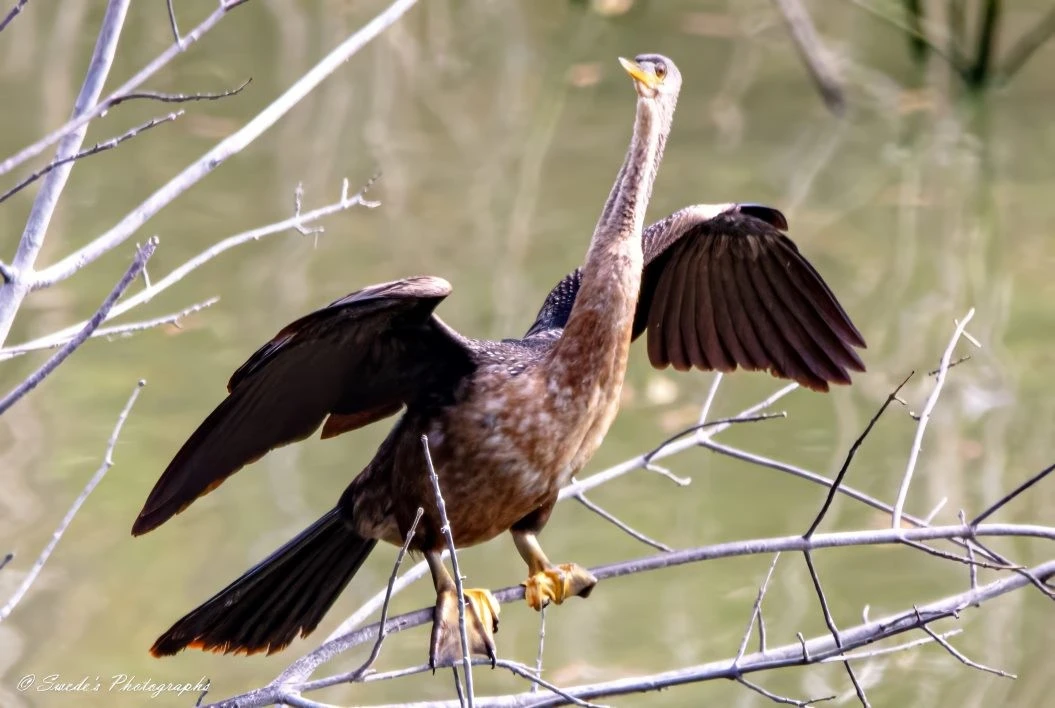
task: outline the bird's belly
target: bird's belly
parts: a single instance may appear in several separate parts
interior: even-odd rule
[[[496,389],[482,386],[429,426],[430,447],[456,543],[460,546],[483,542],[505,531],[530,514],[555,502],[560,489],[587,459],[583,449],[585,443],[595,449],[600,440],[585,440],[596,427],[597,409],[586,405],[568,406],[561,392],[547,391],[545,378],[526,375],[506,382]]]

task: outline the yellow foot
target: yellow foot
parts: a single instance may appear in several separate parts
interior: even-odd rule
[[[529,577],[523,584],[525,588],[525,598],[530,607],[536,610],[540,610],[551,602],[560,604],[569,597],[575,596],[588,597],[597,580],[591,573],[577,564],[570,563],[546,568]]]
[[[496,660],[494,633],[498,630],[500,607],[496,598],[487,589],[466,589],[464,593],[466,604],[465,620],[470,653],[489,657],[493,665]],[[463,656],[459,623],[459,611],[456,593],[452,591],[438,593],[430,645],[429,665],[434,669],[461,661]]]

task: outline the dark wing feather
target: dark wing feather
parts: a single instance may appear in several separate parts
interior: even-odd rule
[[[730,371],[739,366],[749,370],[768,369],[776,376],[793,379],[814,390],[827,390],[829,383],[850,383],[849,371],[864,371],[864,366],[853,347],[863,347],[865,342],[821,277],[780,229],[787,225],[779,211],[756,205],[733,205],[718,213],[700,206],[687,208],[650,227],[644,235],[645,269],[633,336],[649,328],[649,339],[686,341],[693,333],[685,326],[695,321],[695,335],[707,363],[697,368]],[[686,295],[696,295],[692,305],[671,295],[658,296],[670,288],[682,288]],[[659,368],[677,362],[649,348],[650,361]],[[692,264],[690,270],[698,279],[694,287],[685,281],[685,264]],[[665,311],[674,305],[680,312]],[[663,328],[664,332],[652,332],[653,327]]]
[[[183,445],[155,485],[132,529],[135,536],[155,528],[241,468],[277,447],[309,437],[330,416],[323,433],[326,437],[359,427],[396,412],[421,392],[437,386],[449,386],[472,369],[472,357],[464,342],[431,313],[450,292],[450,285],[440,278],[418,277],[364,288],[290,324],[249,358],[230,378],[228,395]]]
[[[653,366],[728,371],[741,367],[748,370],[768,370],[775,376],[791,379],[814,390],[827,390],[830,383],[850,383],[849,372],[865,370],[855,348],[867,345],[823,279],[784,234],[788,222],[779,210],[754,203],[688,207],[648,227],[643,233],[644,269],[632,335],[635,339],[647,331],[647,351]],[[565,326],[581,282],[578,269],[567,276],[550,292],[527,336],[560,330]]]

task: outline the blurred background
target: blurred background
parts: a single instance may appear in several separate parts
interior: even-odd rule
[[[695,202],[759,201],[786,212],[793,237],[835,291],[868,341],[867,373],[827,396],[797,390],[780,404],[789,419],[729,430],[723,441],[831,475],[876,407],[909,371],[934,369],[959,316],[976,307],[969,331],[985,345],[952,372],[931,424],[907,511],[923,516],[945,496],[942,524],[976,512],[1055,458],[1055,326],[1052,225],[1055,220],[1054,46],[1043,47],[1011,80],[974,95],[938,55],[917,64],[904,33],[875,13],[901,18],[901,3],[867,0],[808,4],[846,85],[847,111],[837,119],[821,103],[774,4],[766,0],[630,0],[602,2],[430,0],[416,8],[345,65],[274,128],[151,220],[135,238],[161,237],[148,271],[156,279],[226,235],[291,216],[295,185],[304,182],[306,209],[334,201],[346,176],[354,189],[379,168],[385,175],[370,194],[384,205],[331,217],[318,237],[287,233],[228,252],[136,312],[138,317],[169,312],[217,294],[220,303],[174,327],[86,345],[40,388],[0,419],[0,551],[18,555],[0,574],[0,598],[8,598],[98,465],[119,410],[139,377],[148,382],[115,450],[116,464],[78,515],[36,584],[0,630],[0,706],[137,705],[151,699],[141,694],[64,695],[15,689],[23,674],[61,674],[63,681],[126,674],[159,682],[213,681],[213,700],[263,684],[321,640],[388,579],[395,549],[380,547],[314,635],[273,657],[224,657],[192,652],[157,661],[146,652],[159,632],[324,512],[371,456],[390,422],[325,442],[314,440],[272,453],[156,532],[133,541],[128,531],[149,489],[183,441],[222,397],[229,373],[287,321],[367,284],[422,273],[443,276],[456,287],[439,314],[464,334],[492,338],[522,335],[550,287],[580,261],[629,139],[635,94],[615,57],[657,50],[676,60],[686,80],[648,220]],[[251,0],[145,86],[167,92],[220,91],[254,79],[241,96],[185,106],[186,116],[75,167],[39,263],[49,264],[103,232],[190,162],[255,114],[387,2]],[[564,685],[636,675],[734,656],[768,557],[708,563],[604,582],[588,601],[574,601],[547,613],[546,679]],[[934,644],[857,665],[874,705],[1049,706],[1055,687],[1051,652],[1052,604],[1025,590],[963,614],[955,644],[975,660],[1017,673],[1016,682],[969,670]],[[813,518],[826,490],[787,476],[697,450],[667,461],[674,472],[694,479],[685,490],[652,473],[636,472],[594,492],[591,497],[641,530],[675,547],[802,532]],[[0,155],[7,156],[67,120],[102,16],[104,2],[31,3],[0,38]],[[873,618],[967,588],[967,569],[905,548],[827,550],[815,558],[838,624],[856,624],[867,604]],[[695,420],[712,375],[651,370],[641,344],[634,349],[622,413],[587,473],[639,454]],[[27,298],[8,344],[45,334],[90,315],[130,261],[131,241],[72,279]],[[551,558],[595,565],[653,553],[579,505],[561,504],[542,537]],[[801,557],[782,558],[765,603],[770,646],[824,633],[824,624]],[[881,422],[851,467],[847,483],[892,502],[916,427],[905,409],[895,409]],[[118,85],[171,43],[165,3],[132,4],[109,87]],[[454,697],[449,675],[424,675],[382,685],[331,688],[310,697],[344,704]],[[507,536],[460,555],[470,586],[502,587],[521,581],[525,571]],[[609,701],[621,705],[765,705],[767,700],[728,681]],[[854,695],[838,664],[756,675],[768,689],[795,696]],[[533,663],[539,617],[520,603],[505,608],[498,640],[501,656]],[[731,415],[779,388],[767,375],[741,373],[723,381],[713,414]],[[1045,0],[1005,4],[995,48],[1004,54],[1051,9]],[[86,147],[170,109],[135,101],[92,123]],[[419,628],[387,639],[378,669],[420,664],[426,657],[428,629]],[[1055,485],[1044,484],[1000,513],[1000,520],[1053,523]],[[10,261],[35,193],[33,187],[0,207],[0,256]],[[881,527],[889,518],[841,498],[826,519],[828,530]],[[505,672],[475,671],[478,694],[525,690],[527,684]],[[39,353],[0,364],[0,388],[10,389],[44,359]],[[1008,540],[995,546],[1022,564],[1050,557],[1050,546]],[[187,30],[214,9],[216,0],[176,0],[181,29]],[[394,600],[393,613],[432,604],[432,588],[424,581]],[[903,393],[912,411],[920,410],[934,380],[918,375]],[[324,667],[324,673],[355,668],[369,650],[367,646]],[[162,705],[191,705],[196,697],[165,695]],[[966,2],[972,29],[982,3]]]

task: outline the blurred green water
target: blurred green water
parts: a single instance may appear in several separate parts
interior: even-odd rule
[[[220,657],[190,653],[157,662],[145,652],[159,631],[323,512],[370,456],[387,425],[275,452],[154,534],[133,541],[127,531],[147,492],[178,446],[220,398],[228,374],[283,323],[365,284],[421,272],[443,276],[456,285],[440,312],[453,327],[481,337],[521,334],[551,284],[579,261],[626,144],[634,97],[613,58],[658,50],[676,59],[686,78],[674,131],[650,211],[654,219],[692,202],[762,201],[787,212],[795,240],[825,276],[869,341],[867,375],[827,397],[797,391],[782,404],[790,418],[728,432],[725,442],[830,474],[877,405],[908,370],[933,368],[958,316],[977,307],[970,330],[986,346],[953,373],[928,433],[909,510],[922,515],[947,496],[940,520],[952,523],[959,508],[976,511],[1052,459],[1053,264],[1048,227],[1055,215],[1050,47],[983,107],[973,109],[949,94],[939,66],[918,78],[898,34],[845,3],[827,5],[817,21],[844,62],[852,110],[841,122],[823,110],[769,2],[641,1],[625,16],[608,20],[561,3],[432,1],[421,6],[350,62],[266,135],[149,222],[136,238],[162,237],[150,270],[155,279],[226,235],[290,215],[295,184],[303,181],[307,208],[334,200],[346,175],[355,187],[381,168],[380,207],[330,218],[318,239],[288,233],[226,254],[144,307],[140,316],[166,313],[215,294],[222,301],[183,326],[83,348],[40,389],[0,420],[0,548],[19,555],[0,575],[0,597],[7,598],[98,463],[117,413],[138,377],[149,381],[115,452],[116,465],[77,517],[39,581],[0,631],[0,706],[138,705],[153,699],[129,692],[76,695],[16,690],[20,676],[57,674],[68,681],[125,674],[165,683],[213,678],[215,699],[262,684],[313,646],[385,582],[394,551],[377,552],[315,635],[275,657]],[[187,106],[187,116],[75,168],[40,263],[48,264],[107,229],[167,179],[254,114],[385,3],[247,3],[149,85],[160,92],[214,91],[254,80],[235,100]],[[546,645],[547,679],[571,685],[733,656],[768,560],[752,557],[605,582],[590,599],[550,611]],[[824,490],[767,470],[696,451],[670,461],[671,470],[694,479],[684,491],[646,472],[628,476],[591,495],[630,523],[676,547],[802,531],[814,515]],[[964,616],[957,644],[976,659],[1020,674],[1014,683],[969,670],[933,646],[858,667],[875,705],[1043,705],[1054,688],[1049,659],[1052,608],[1033,593],[1019,593]],[[0,154],[9,154],[65,120],[102,14],[101,3],[67,0],[60,9],[32,4],[0,38]],[[866,604],[874,617],[965,588],[966,570],[905,550],[878,548],[819,553],[818,564],[839,625],[855,624]],[[695,417],[711,376],[652,371],[635,350],[626,405],[590,471],[646,450]],[[129,244],[61,286],[28,298],[10,342],[46,333],[91,313],[132,256]],[[542,538],[551,557],[593,565],[651,552],[578,506],[562,505]],[[783,559],[766,604],[771,645],[825,630],[801,559]],[[881,423],[851,469],[851,485],[892,500],[916,424],[899,410]],[[162,2],[132,6],[110,86],[132,74],[171,41]],[[346,704],[452,697],[449,677],[424,676],[386,685],[327,690],[315,698]],[[461,563],[472,585],[504,586],[522,579],[522,564],[505,538],[465,552]],[[613,701],[621,705],[764,705],[764,698],[721,682]],[[852,691],[840,666],[786,670],[758,679],[774,690],[802,697]],[[503,656],[533,662],[539,620],[523,606],[509,606],[498,638]],[[769,377],[742,375],[724,381],[714,412],[732,414],[778,387]],[[32,201],[32,189],[0,207],[0,256],[10,258]],[[167,110],[158,105],[127,104],[92,126],[90,144]],[[387,640],[380,668],[422,662],[427,633],[416,630]],[[1002,513],[1002,519],[1050,523],[1055,491],[1047,484]],[[842,499],[827,518],[828,529],[880,526],[884,518]],[[1040,15],[1044,2],[1019,2],[1008,13],[1004,30],[1015,37]],[[479,692],[522,690],[514,677],[477,671]],[[1,365],[5,390],[44,358],[37,355]],[[1040,544],[1006,543],[1000,547],[1023,563],[1048,558]],[[395,613],[430,603],[427,582],[394,600]],[[212,10],[213,2],[176,3],[184,29]],[[919,410],[931,385],[920,378],[906,390],[911,410]],[[154,702],[189,706],[194,700],[165,694]],[[359,665],[358,653],[334,662],[333,671]]]

